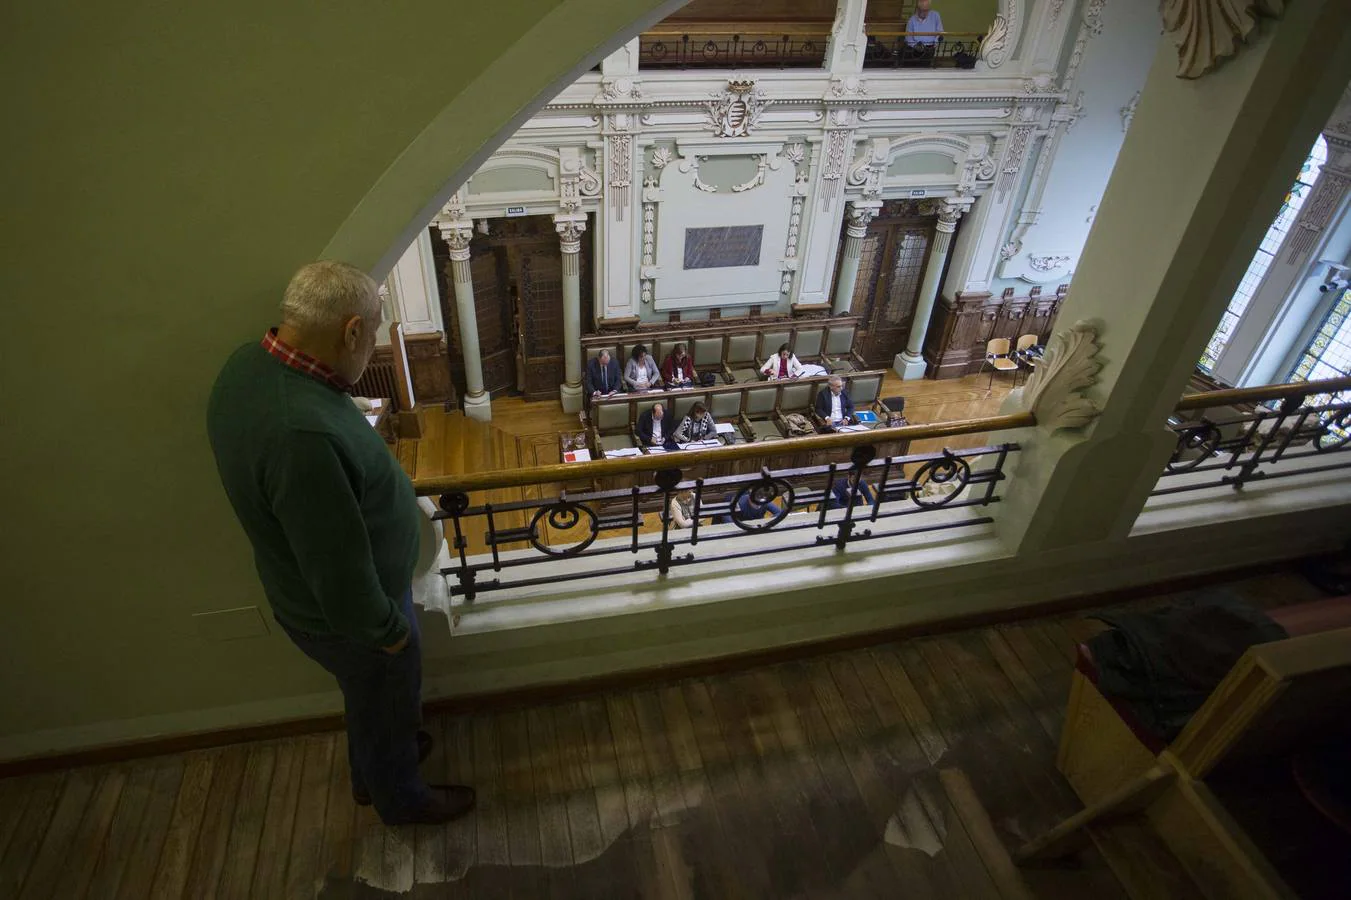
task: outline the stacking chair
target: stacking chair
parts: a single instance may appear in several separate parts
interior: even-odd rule
[[[730,383],[749,383],[759,380],[759,375],[756,357],[756,348],[758,337],[755,333],[733,334],[728,337],[723,366],[724,373]]]
[[[1007,371],[1017,371],[1019,365],[1010,357],[1010,341],[1006,338],[995,338],[987,341],[985,358],[982,364],[981,371],[988,365],[991,369],[990,381],[987,390],[992,390],[993,379],[996,372]]]
[[[1024,376],[1024,381],[1034,371],[1038,363],[1037,358],[1023,353],[1039,343],[1039,334],[1023,334],[1017,340],[1014,348],[1015,360]],[[1015,374],[1015,384],[1018,379]]]

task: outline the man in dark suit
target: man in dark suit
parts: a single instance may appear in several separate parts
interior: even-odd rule
[[[622,390],[622,378],[618,363],[611,358],[609,350],[603,348],[597,356],[588,362],[585,374],[585,389],[588,397],[594,398],[611,394]]]
[[[843,380],[838,376],[831,376],[828,382],[828,390],[820,391],[815,399],[815,413],[827,425],[833,428],[843,425],[856,423],[853,404],[849,396],[843,389]]]
[[[664,416],[664,409],[662,403],[657,403],[650,409],[640,414],[637,424],[637,435],[643,447],[661,447],[670,448],[675,446],[672,436],[673,430]]]

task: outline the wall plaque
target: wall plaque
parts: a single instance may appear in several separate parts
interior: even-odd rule
[[[683,261],[683,269],[698,269],[755,266],[759,265],[764,225],[748,226],[728,226],[693,228],[686,228]]]

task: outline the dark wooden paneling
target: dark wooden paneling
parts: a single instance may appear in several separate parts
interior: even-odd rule
[[[527,399],[556,398],[559,384],[564,380],[562,275],[562,261],[557,239],[551,241],[513,246],[509,251],[517,294],[518,318],[520,330],[520,349],[523,367],[522,390]]]
[[[927,377],[940,379],[961,377],[980,371],[984,359],[986,342],[993,338],[1007,337],[1012,342],[1025,333],[1037,334],[1041,343],[1048,341],[1053,329],[1055,317],[1066,293],[1066,287],[1062,286],[1053,294],[1044,294],[1035,288],[1025,296],[997,296],[987,293],[959,294],[953,299],[940,297],[926,339],[924,354],[928,366]]]

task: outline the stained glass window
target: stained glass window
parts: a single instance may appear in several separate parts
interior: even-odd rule
[[[1302,166],[1277,215],[1260,244],[1227,307],[1199,362],[1199,368],[1210,374],[1237,327],[1252,298],[1256,295],[1274,258],[1312,188],[1327,158],[1327,142],[1320,134]]]

